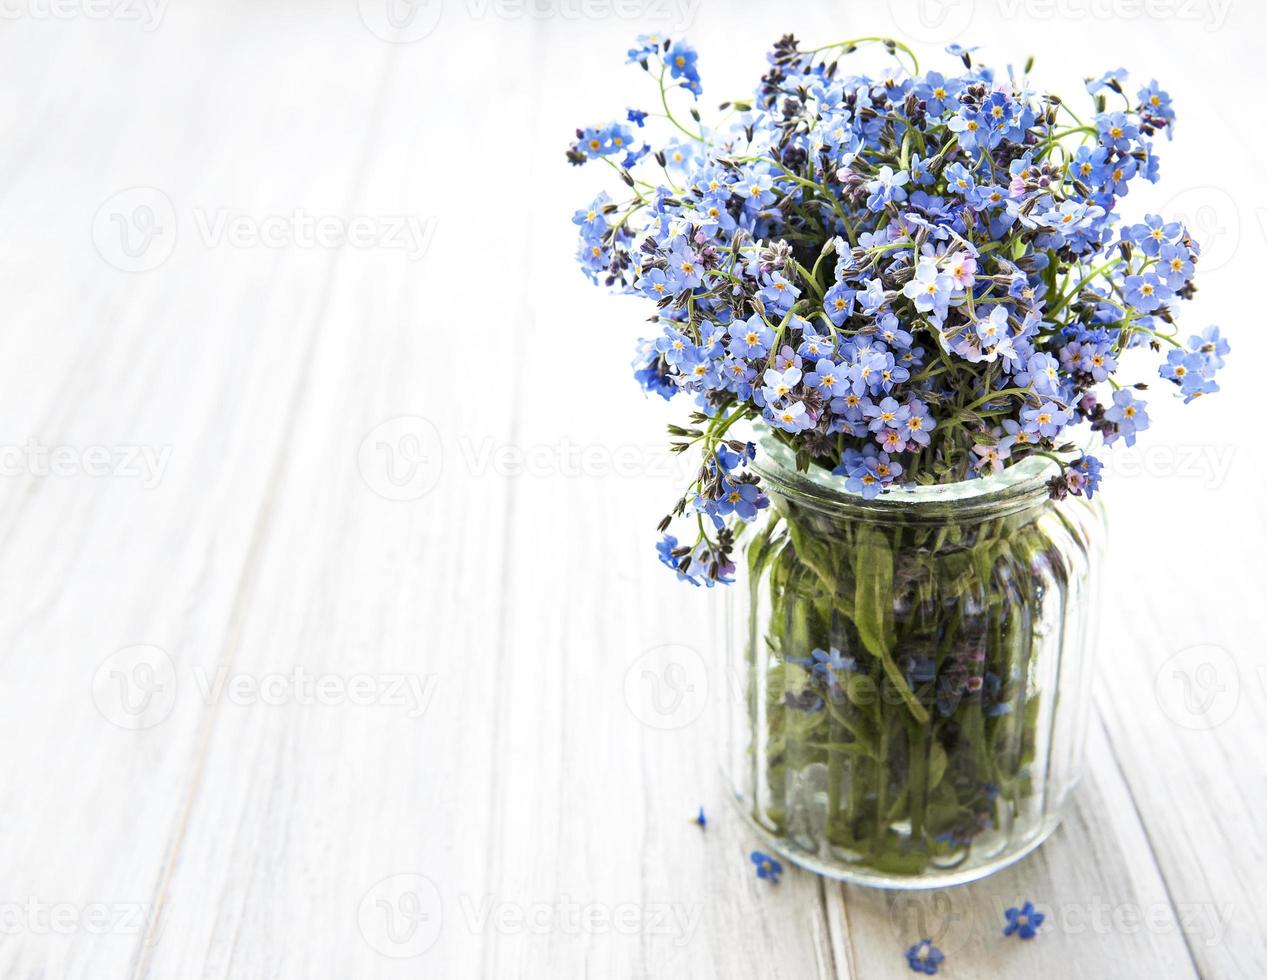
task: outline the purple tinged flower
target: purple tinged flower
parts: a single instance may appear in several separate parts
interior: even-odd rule
[[[1191,253],[1184,244],[1162,244],[1158,256],[1158,272],[1163,278],[1167,286],[1173,290],[1178,290],[1191,280],[1194,270]]]
[[[773,192],[773,179],[769,172],[762,170],[751,170],[745,172],[745,176],[734,186],[734,193],[744,200],[746,207],[759,209],[767,207],[776,200],[776,196]]]
[[[636,281],[635,286],[652,299],[659,300],[673,295],[676,291],[674,283],[661,268],[651,268]]]
[[[1054,402],[1049,401],[1042,404],[1039,408],[1023,410],[1022,415],[1025,430],[1032,434],[1037,434],[1045,438],[1054,438],[1059,432],[1070,421],[1070,414],[1057,406]]]
[[[608,229],[608,222],[603,211],[604,207],[610,202],[610,197],[603,192],[587,207],[576,211],[573,216],[573,223],[579,226],[583,237],[587,240],[591,241],[600,237]]]
[[[833,680],[836,671],[853,672],[857,670],[856,662],[853,658],[842,655],[834,645],[830,650],[816,649],[812,651],[812,672]]]
[[[692,88],[691,83],[699,83],[699,77],[697,69],[698,52],[689,44],[680,40],[672,43],[665,57],[665,63],[669,69],[671,77],[684,79],[684,87]]]
[[[904,329],[896,316],[892,314],[883,314],[877,322],[877,335],[888,345],[892,348],[908,348],[913,342],[913,335]]]
[[[922,447],[928,446],[930,442],[930,434],[936,427],[936,422],[929,416],[927,405],[917,399],[913,398],[906,403],[908,414],[904,421],[903,434],[908,441],[913,442]]]
[[[922,973],[926,975],[935,975],[945,958],[941,950],[934,946],[930,939],[922,939],[907,950],[905,954],[912,972]]]
[[[902,467],[891,459],[887,453],[878,450],[873,446],[868,446],[863,453],[852,449],[846,450],[839,465],[832,471],[834,475],[847,477],[845,487],[848,491],[861,494],[864,499],[872,499],[877,496],[902,473]]]
[[[1105,418],[1116,425],[1116,434],[1110,439],[1106,434],[1106,442],[1113,442],[1118,435],[1124,438],[1127,446],[1132,446],[1135,441],[1136,433],[1148,428],[1149,420],[1145,410],[1146,403],[1142,400],[1137,400],[1131,390],[1123,388],[1114,392],[1111,406],[1105,412]]]
[[[939,72],[931,71],[915,84],[914,95],[926,103],[926,111],[933,117],[940,117],[947,109],[958,105],[956,97],[963,87],[963,83],[958,79],[946,79]]]
[[[1027,900],[1021,908],[1008,908],[1005,913],[1007,922],[1003,930],[1005,937],[1017,933],[1022,940],[1032,939],[1043,922],[1045,918],[1044,914],[1037,912],[1032,902]]]
[[[1122,112],[1100,113],[1095,120],[1101,144],[1107,148],[1127,152],[1131,151],[1131,141],[1139,138],[1139,128]]]
[[[1227,340],[1220,336],[1220,328],[1212,325],[1201,334],[1190,337],[1189,342],[1190,349],[1201,354],[1205,361],[1209,372],[1223,368],[1225,364],[1225,358],[1230,352],[1230,346]]]
[[[759,878],[768,880],[773,884],[778,884],[783,868],[780,862],[770,855],[763,852],[754,850],[750,855],[750,860],[755,866],[756,873]]]
[[[780,313],[784,313],[791,309],[801,290],[779,273],[773,272],[763,277],[763,287],[760,293],[761,298],[767,305]]]
[[[1102,464],[1096,457],[1084,454],[1071,465],[1066,475],[1067,484],[1071,492],[1080,495],[1085,494],[1088,500],[1092,500],[1100,485]]]
[[[968,290],[974,285],[977,266],[977,256],[966,251],[960,250],[944,258],[944,271],[951,276],[957,289]]]
[[[1050,354],[1039,352],[1030,356],[1025,366],[1025,372],[1030,386],[1038,393],[1050,395],[1056,394],[1060,381],[1059,364]]]
[[[1148,214],[1143,223],[1135,225],[1123,231],[1122,235],[1123,239],[1136,243],[1147,256],[1159,256],[1162,247],[1175,241],[1182,232],[1182,225],[1178,222],[1167,223],[1158,215]]]
[[[1160,367],[1159,372],[1163,378],[1170,380],[1180,387],[1182,393],[1186,403],[1202,395],[1219,391],[1219,386],[1212,378],[1213,372],[1210,368],[1204,355],[1197,351],[1189,351],[1174,349],[1169,352],[1167,362]]]
[[[766,419],[782,430],[795,433],[814,426],[815,422],[813,417],[809,415],[803,402],[797,401],[778,409],[767,406]]]
[[[1173,295],[1172,291],[1155,273],[1149,272],[1142,275],[1127,276],[1124,282],[1124,292],[1126,301],[1132,306],[1142,312],[1149,313],[1154,311]]]
[[[843,395],[848,388],[848,376],[845,369],[827,358],[822,358],[815,363],[814,370],[806,374],[804,380],[807,388],[817,389],[826,398],[831,398]]]
[[[802,341],[797,351],[801,356],[817,361],[831,355],[834,350],[834,341],[829,337],[820,335],[810,332],[803,335]]]
[[[680,242],[667,257],[668,275],[673,284],[675,292],[687,289],[692,289],[701,285],[703,269],[698,254]]]
[[[723,517],[734,512],[741,520],[750,521],[756,518],[758,511],[770,505],[768,498],[757,484],[750,482],[733,482],[723,479],[721,483],[721,492],[716,503],[716,512]]]
[[[697,814],[693,821],[701,830],[706,829],[707,823],[704,807],[700,806]]]
[[[985,444],[975,444],[972,448],[977,457],[976,466],[979,472],[987,471],[993,473],[1000,472],[1004,467],[1005,462],[1009,457],[1008,447],[998,444],[993,445]]]
[[[869,403],[864,403],[864,416],[872,420],[869,424],[870,430],[874,433],[879,433],[886,428],[899,431],[906,427],[911,411],[909,407],[901,404],[892,397],[886,397],[879,404]]]
[[[737,321],[731,324],[728,330],[731,341],[727,349],[735,358],[756,358],[765,356],[774,340],[775,333],[759,315],[755,314],[745,321]]]
[[[907,193],[904,187],[909,180],[909,173],[904,170],[895,172],[891,166],[885,165],[880,168],[875,178],[867,182],[866,189],[869,193],[867,204],[868,209],[874,212],[882,210],[885,205],[891,202],[900,202],[906,200]]]
[[[802,371],[794,366],[785,370],[767,369],[763,376],[764,386],[761,390],[763,396],[767,403],[779,401],[788,396],[802,380]]]
[[[656,341],[655,348],[664,358],[668,364],[680,366],[696,360],[696,347],[689,337],[675,327],[666,326],[663,336]]]
[[[948,128],[958,136],[959,145],[968,150],[973,150],[983,145],[988,146],[988,127],[979,111],[969,105],[962,105],[955,116],[951,117],[947,124]]]
[[[833,325],[840,326],[853,312],[857,291],[848,287],[843,283],[838,282],[831,287],[824,296],[823,303],[824,311]]]
[[[915,277],[903,287],[903,294],[912,299],[917,310],[925,313],[932,312],[936,318],[941,319],[945,315],[955,284],[953,277],[940,271],[936,261],[930,258],[922,258],[917,265]]]

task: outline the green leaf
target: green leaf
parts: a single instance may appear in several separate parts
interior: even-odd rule
[[[895,643],[893,620],[893,557],[887,540],[880,529],[870,525],[859,528],[854,547],[855,589],[854,622],[864,645],[870,653],[880,659],[886,674],[899,692],[914,717],[924,725],[930,718],[927,711],[914,695],[892,656]]]
[[[931,746],[929,762],[929,770],[927,783],[929,790],[936,788],[944,776],[948,762],[947,754],[941,743],[934,739]]]

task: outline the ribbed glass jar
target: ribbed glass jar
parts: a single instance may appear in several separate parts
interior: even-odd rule
[[[787,447],[766,435],[755,466],[772,501],[767,519],[750,540],[732,592],[728,644],[731,695],[727,763],[735,797],[771,850],[812,871],[859,883],[894,888],[935,887],[974,880],[1012,863],[1040,844],[1058,826],[1079,775],[1089,701],[1089,638],[1093,615],[1093,575],[1103,534],[1102,508],[1079,497],[1050,501],[1045,484],[1056,466],[1037,456],[988,478],[941,486],[894,489],[870,501],[844,489],[842,480],[819,468],[800,474]]]

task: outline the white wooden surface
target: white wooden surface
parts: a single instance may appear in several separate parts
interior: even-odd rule
[[[1258,977],[1267,974],[1264,580],[1263,456],[1256,452],[1264,345],[1253,294],[1265,260],[1264,137],[1232,100],[1259,105],[1262,7],[1239,4],[850,3],[539,3],[430,0],[389,44],[377,2],[178,2],[151,8],[16,1],[0,23],[0,130],[7,146],[0,172],[0,434],[6,470],[0,492],[0,976],[114,978],[906,976],[904,948],[928,934],[946,951],[945,977]],[[1039,54],[1039,75],[1064,88],[1121,63],[1168,83],[1180,107],[1179,140],[1164,149],[1165,192],[1134,204],[1183,212],[1207,241],[1204,289],[1187,323],[1221,322],[1235,346],[1222,395],[1185,409],[1157,404],[1155,425],[1111,481],[1112,532],[1087,775],[1070,823],[1024,864],[976,885],[911,898],[840,886],[791,870],[777,888],[756,880],[715,770],[715,716],[725,693],[711,645],[718,598],[677,585],[652,558],[653,529],[678,480],[660,445],[665,411],[638,396],[625,368],[645,311],[591,291],[572,267],[571,210],[588,197],[595,174],[567,169],[561,151],[571,128],[638,103],[639,72],[619,68],[632,34],[686,27],[699,46],[709,104],[747,89],[767,44],[786,29],[816,40],[899,31],[933,55],[947,39],[988,43],[998,59]],[[414,216],[417,248],[315,246],[265,220],[301,211],[395,235],[395,217]],[[1001,939],[1002,909],[1030,897],[1052,916],[1033,943]],[[27,463],[30,442],[60,453],[55,473]],[[143,450],[160,465],[147,480],[125,454]],[[282,236],[266,247],[249,237],[262,224]],[[711,815],[703,833],[690,822],[699,804]]]

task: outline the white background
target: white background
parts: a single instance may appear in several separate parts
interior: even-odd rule
[[[907,976],[903,949],[928,934],[947,952],[943,976],[1248,977],[1267,973],[1263,626],[1262,285],[1266,268],[1261,5],[1245,0],[975,0],[836,3],[432,0],[390,25],[380,1],[127,3],[123,0],[4,0],[0,8],[0,249],[0,430],[6,473],[0,483],[0,972],[6,978],[633,976]],[[699,48],[706,107],[751,90],[769,43],[788,29],[812,43],[893,32],[945,70],[944,42],[981,43],[996,62],[1037,54],[1036,79],[1076,99],[1082,78],[1124,64],[1141,83],[1155,76],[1176,96],[1178,139],[1162,148],[1163,184],[1126,204],[1187,217],[1207,246],[1187,326],[1221,323],[1234,348],[1222,394],[1186,407],[1151,399],[1152,428],[1106,477],[1112,527],[1087,774],[1069,824],[1024,864],[980,884],[912,899],[846,888],[791,870],[777,887],[756,880],[715,770],[715,719],[726,692],[711,643],[718,598],[679,584],[654,561],[654,527],[682,481],[661,448],[667,408],[638,394],[627,368],[647,307],[591,289],[573,266],[572,211],[592,198],[600,171],[568,168],[562,153],[573,129],[650,105],[654,92],[623,54],[637,32],[685,30]],[[1052,916],[1036,941],[1002,940],[1002,909],[1030,897]],[[705,832],[689,822],[701,803],[712,818]]]

